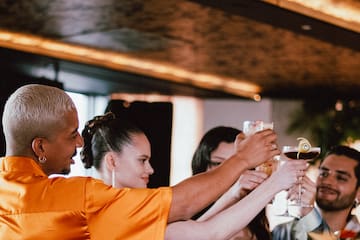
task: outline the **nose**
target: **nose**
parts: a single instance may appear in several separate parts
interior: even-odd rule
[[[146,172],[150,175],[152,175],[154,172],[154,170],[151,165],[149,161],[145,162],[147,163],[146,166]]]
[[[77,134],[76,145],[77,148],[83,147],[84,143],[84,141],[81,135],[79,133]]]

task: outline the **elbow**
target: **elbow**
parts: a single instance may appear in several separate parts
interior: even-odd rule
[[[174,201],[171,205],[168,221],[168,223],[174,222],[175,221],[179,221],[188,220],[193,216],[196,214],[196,213],[189,203],[183,202],[180,205],[179,203],[175,204]]]

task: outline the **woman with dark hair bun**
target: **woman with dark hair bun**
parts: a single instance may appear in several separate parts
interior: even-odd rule
[[[134,124],[129,121],[116,118],[113,113],[109,112],[104,115],[95,117],[86,123],[85,127],[82,133],[84,141],[84,146],[80,154],[85,168],[90,168],[94,166],[100,178],[107,184],[119,188],[127,187],[136,188],[146,188],[149,181],[149,176],[155,172],[150,163],[151,152],[150,143],[144,132]]]

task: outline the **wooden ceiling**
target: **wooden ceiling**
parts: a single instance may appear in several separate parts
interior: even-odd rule
[[[26,70],[27,74],[53,76],[47,72],[56,70],[55,78],[64,82],[67,89],[82,92],[94,93],[131,92],[156,92],[166,94],[180,94],[204,97],[252,97],[240,91],[231,90],[231,83],[249,84],[258,87],[257,91],[262,97],[275,98],[311,98],[333,96],[344,98],[358,98],[360,87],[360,34],[357,30],[356,23],[330,17],[322,18],[309,14],[309,8],[302,7],[302,12],[295,12],[292,4],[280,4],[285,1],[227,0],[218,1],[206,0],[191,1],[179,0],[130,0],[126,1],[112,0],[31,0],[22,0],[12,1],[0,0],[0,29],[41,38],[47,40],[81,46],[116,57],[113,53],[150,63],[173,67],[175,72],[186,73],[185,77],[167,73],[163,68],[148,67],[148,72],[143,65],[139,67],[127,66],[115,67],[105,64],[107,59],[98,62],[86,60],[87,54],[74,59],[63,55],[17,47],[5,39],[0,42],[2,62],[7,58],[11,60],[3,62]],[[210,84],[213,77],[221,83]],[[15,38],[12,43],[25,44]],[[200,74],[203,78],[197,80]]]

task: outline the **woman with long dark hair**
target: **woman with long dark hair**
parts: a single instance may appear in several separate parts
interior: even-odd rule
[[[203,136],[193,156],[192,163],[192,173],[194,175],[211,170],[219,165],[235,152],[234,142],[237,135],[242,132],[234,127],[219,126],[211,129]],[[215,203],[209,206],[194,216],[193,219],[206,220],[218,212],[226,208],[245,196],[267,178],[266,174],[262,172],[253,170],[249,170],[241,176],[236,184]],[[265,213],[265,209],[262,209],[256,217],[251,221],[247,227],[240,231],[237,235],[232,237],[231,240],[240,239],[263,240],[270,240],[271,236],[269,228],[269,224]]]

